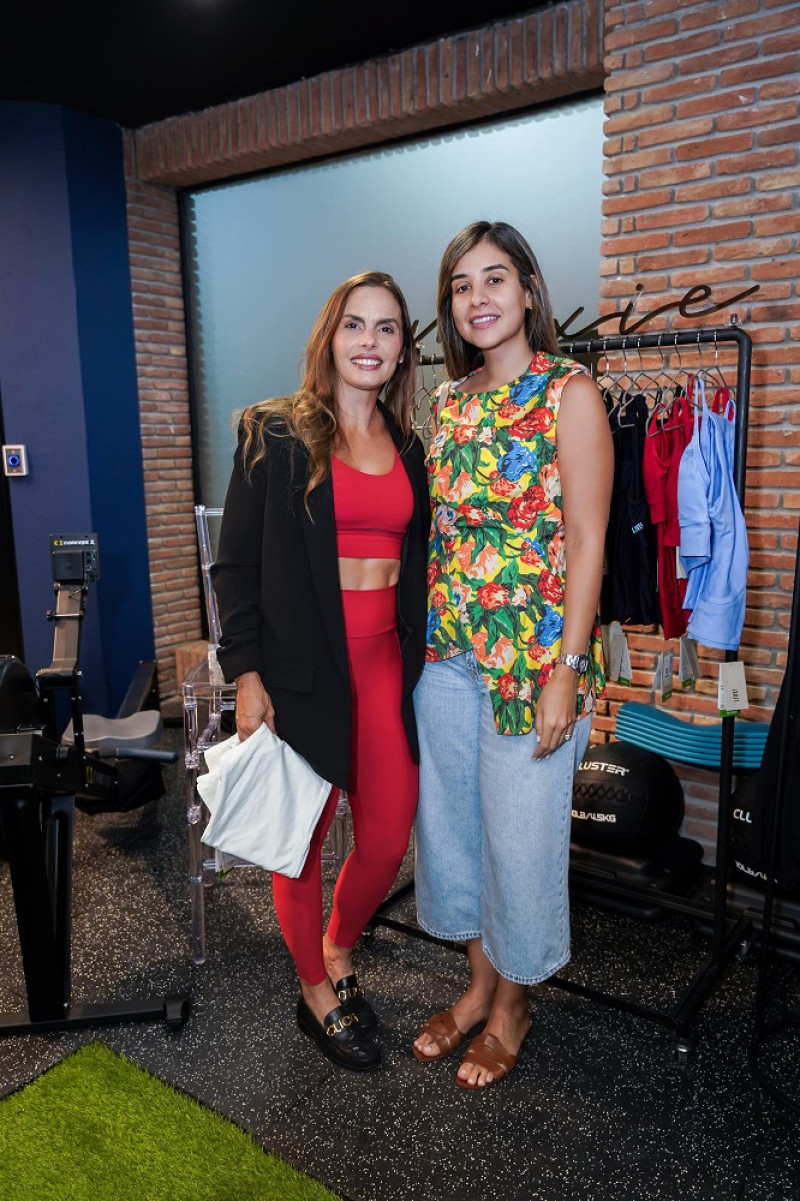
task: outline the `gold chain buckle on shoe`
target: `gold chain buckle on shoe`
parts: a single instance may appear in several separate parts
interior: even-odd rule
[[[337,994],[340,1001],[344,1003],[364,995],[364,988],[359,984],[340,989]]]
[[[357,1025],[359,1020],[356,1014],[344,1015],[336,1021],[330,1024],[325,1028],[325,1032],[328,1037],[333,1037],[341,1033],[355,1023]]]

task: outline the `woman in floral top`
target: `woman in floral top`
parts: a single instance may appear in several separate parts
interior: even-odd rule
[[[605,684],[597,613],[613,468],[611,437],[601,395],[583,367],[559,355],[548,293],[535,257],[520,232],[503,223],[476,222],[460,232],[445,250],[440,270],[437,310],[449,381],[436,393],[436,429],[428,459],[433,516],[428,573],[429,603],[427,662],[415,696],[421,751],[420,800],[416,831],[416,891],[419,922],[431,935],[468,943],[470,986],[451,1008],[426,1020],[412,1049],[420,1061],[439,1059],[456,1049],[476,1025],[484,1028],[468,1047],[456,1078],[462,1087],[484,1087],[507,1075],[531,1026],[527,987],[555,974],[569,959],[568,860],[573,775],[588,742],[591,711]]]

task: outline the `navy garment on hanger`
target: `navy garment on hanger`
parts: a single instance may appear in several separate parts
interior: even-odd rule
[[[648,625],[661,621],[656,591],[656,541],[642,476],[642,462],[648,410],[645,395],[624,393],[616,404],[607,392],[605,397],[610,419],[615,453],[613,490],[606,542],[606,566],[601,595],[601,619],[603,623],[612,622]]]

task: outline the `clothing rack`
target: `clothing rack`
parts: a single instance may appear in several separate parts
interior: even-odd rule
[[[686,1061],[694,1043],[694,1028],[699,1010],[718,982],[727,963],[748,940],[750,924],[746,917],[729,924],[727,902],[735,717],[722,718],[718,811],[712,913],[707,900],[670,894],[627,883],[603,880],[602,891],[611,898],[649,904],[706,921],[713,917],[710,954],[671,1007],[663,1011],[556,976],[549,984],[668,1026],[673,1031],[676,1056],[681,1063]],[[605,356],[619,352],[623,355],[654,349],[666,353],[690,347],[736,348],[734,484],[743,511],[744,503],[751,358],[751,339],[747,333],[736,325],[671,332],[602,336],[586,340],[563,339],[560,344],[563,354],[580,359]],[[417,927],[391,918],[391,910],[413,893],[413,881],[392,892],[372,917],[367,931],[380,925],[453,948],[454,944],[431,936]],[[420,356],[421,365],[433,366],[442,361],[435,356]],[[629,372],[627,361],[624,371],[633,384],[637,372]],[[726,651],[725,661],[736,660],[736,652]]]
[[[706,960],[671,1007],[663,1011],[556,977],[550,982],[555,986],[665,1024],[673,1030],[676,1056],[682,1062],[687,1058],[694,1041],[694,1025],[701,1006],[717,984],[727,963],[748,938],[749,921],[743,917],[733,924],[728,923],[727,902],[735,716],[722,718],[715,867],[713,893],[711,950]],[[618,335],[581,341],[562,340],[561,346],[564,353],[578,358],[655,349],[662,351],[712,344],[716,347],[734,345],[737,353],[734,470],[734,486],[743,511],[744,504],[751,354],[750,336],[737,326],[653,334]],[[633,884],[603,881],[602,889],[610,896],[631,901],[639,901],[697,918],[708,918],[708,903],[702,900],[653,891]],[[736,660],[736,651],[725,651],[725,662]]]

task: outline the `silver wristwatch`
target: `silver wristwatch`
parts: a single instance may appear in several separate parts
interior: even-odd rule
[[[567,654],[561,653],[557,658],[556,662],[567,666],[573,669],[578,675],[582,675],[586,673],[588,669],[590,660],[588,655],[584,654]]]

